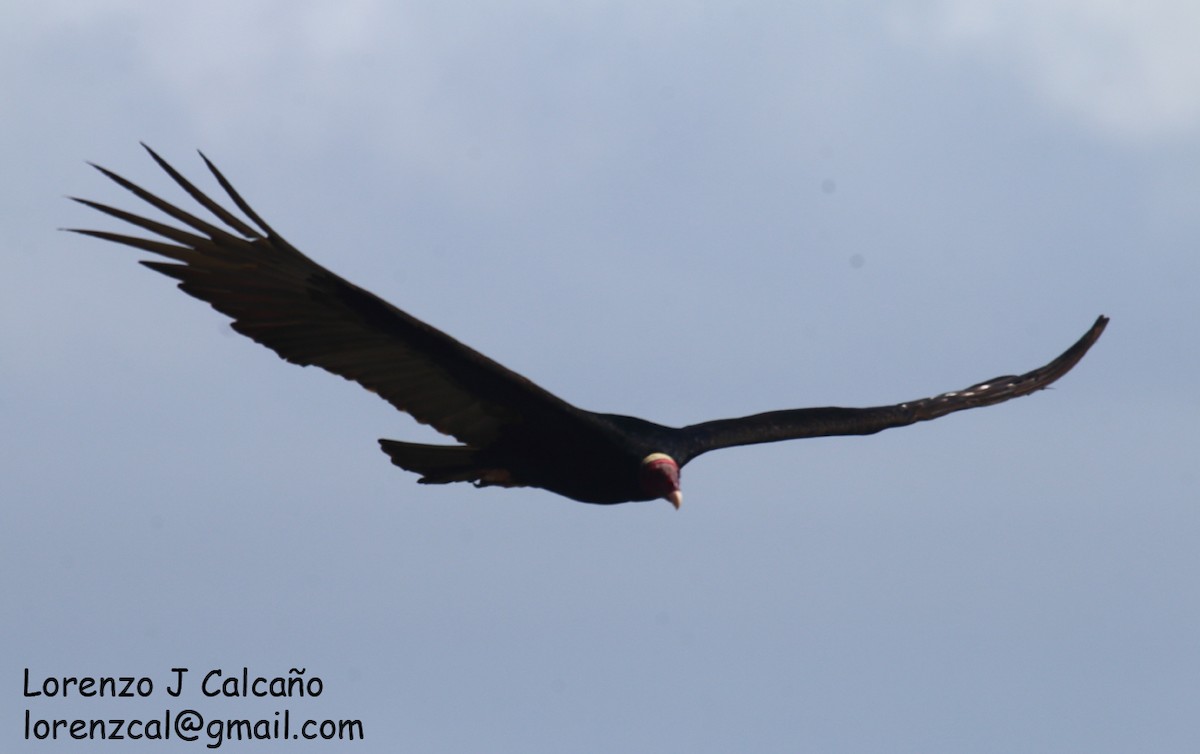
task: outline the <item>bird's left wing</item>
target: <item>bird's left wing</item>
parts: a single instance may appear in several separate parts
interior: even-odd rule
[[[681,463],[707,451],[727,447],[810,437],[872,434],[882,430],[934,419],[958,411],[991,405],[1043,389],[1067,373],[1087,352],[1100,336],[1109,319],[1101,315],[1089,330],[1073,345],[1050,363],[1022,375],[997,377],[960,390],[894,405],[865,408],[823,407],[776,411],[739,418],[709,421],[680,429],[680,445],[684,448],[675,459]]]
[[[172,261],[143,261],[143,265],[180,281],[179,288],[232,318],[232,327],[295,364],[314,365],[361,384],[414,418],[469,445],[481,446],[493,441],[505,427],[523,423],[588,423],[588,415],[519,375],[315,263],[292,246],[262,221],[209,160],[203,159],[221,186],[253,226],[209,198],[148,147],[149,154],[170,177],[224,226],[215,225],[182,210],[109,170],[94,165],[107,177],[186,227],[169,225],[93,201],[76,199],[80,203],[159,236],[158,240],[96,230],[70,230],[158,254]]]

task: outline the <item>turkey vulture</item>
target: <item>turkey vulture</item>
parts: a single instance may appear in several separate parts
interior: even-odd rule
[[[315,365],[360,384],[419,421],[459,440],[459,445],[430,445],[380,439],[380,446],[396,466],[420,474],[419,483],[473,482],[475,486],[538,486],[583,503],[609,504],[663,498],[680,507],[679,469],[701,453],[726,447],[817,436],[864,435],[1014,398],[1043,389],[1068,372],[1099,338],[1109,320],[1102,315],[1072,347],[1046,365],[1022,375],[998,377],[958,391],[888,406],[864,408],[819,407],[776,411],[673,428],[629,416],[591,412],[573,406],[521,376],[310,260],[269,227],[204,155],[200,155],[220,186],[251,223],[244,221],[199,190],[150,148],[145,147],[156,163],[188,194],[217,220],[216,224],[182,210],[105,168],[93,164],[102,174],[187,228],[167,224],[86,199],[76,201],[155,235],[154,239],[96,230],[70,230],[153,253],[171,261],[141,261],[146,267],[181,281],[177,287],[233,319],[232,328],[298,365]]]

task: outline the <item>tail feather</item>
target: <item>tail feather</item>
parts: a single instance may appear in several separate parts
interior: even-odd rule
[[[477,460],[478,450],[467,446],[450,446],[409,443],[386,439],[379,439],[380,447],[391,459],[393,464],[399,467],[422,475],[418,482],[425,484],[441,484],[463,481],[475,481],[480,479],[481,473]]]

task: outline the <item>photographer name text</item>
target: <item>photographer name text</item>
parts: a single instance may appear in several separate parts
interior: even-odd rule
[[[226,674],[221,668],[208,670],[202,677],[194,676],[189,680],[189,668],[173,667],[164,688],[165,693],[172,697],[181,697],[187,683],[196,683],[200,693],[207,697],[245,698],[252,697],[319,697],[325,686],[319,675],[305,678],[306,669],[291,668],[286,675],[269,677],[251,674],[249,668],[244,667],[237,673]],[[46,676],[37,684],[31,685],[30,669],[24,668],[24,697],[70,698],[75,697],[146,698],[154,695],[156,687],[150,676]]]

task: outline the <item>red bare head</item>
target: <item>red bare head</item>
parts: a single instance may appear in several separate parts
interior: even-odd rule
[[[654,497],[660,497],[669,501],[678,510],[682,501],[682,494],[680,489],[678,464],[669,456],[663,453],[652,453],[642,460],[639,476],[643,492]]]

